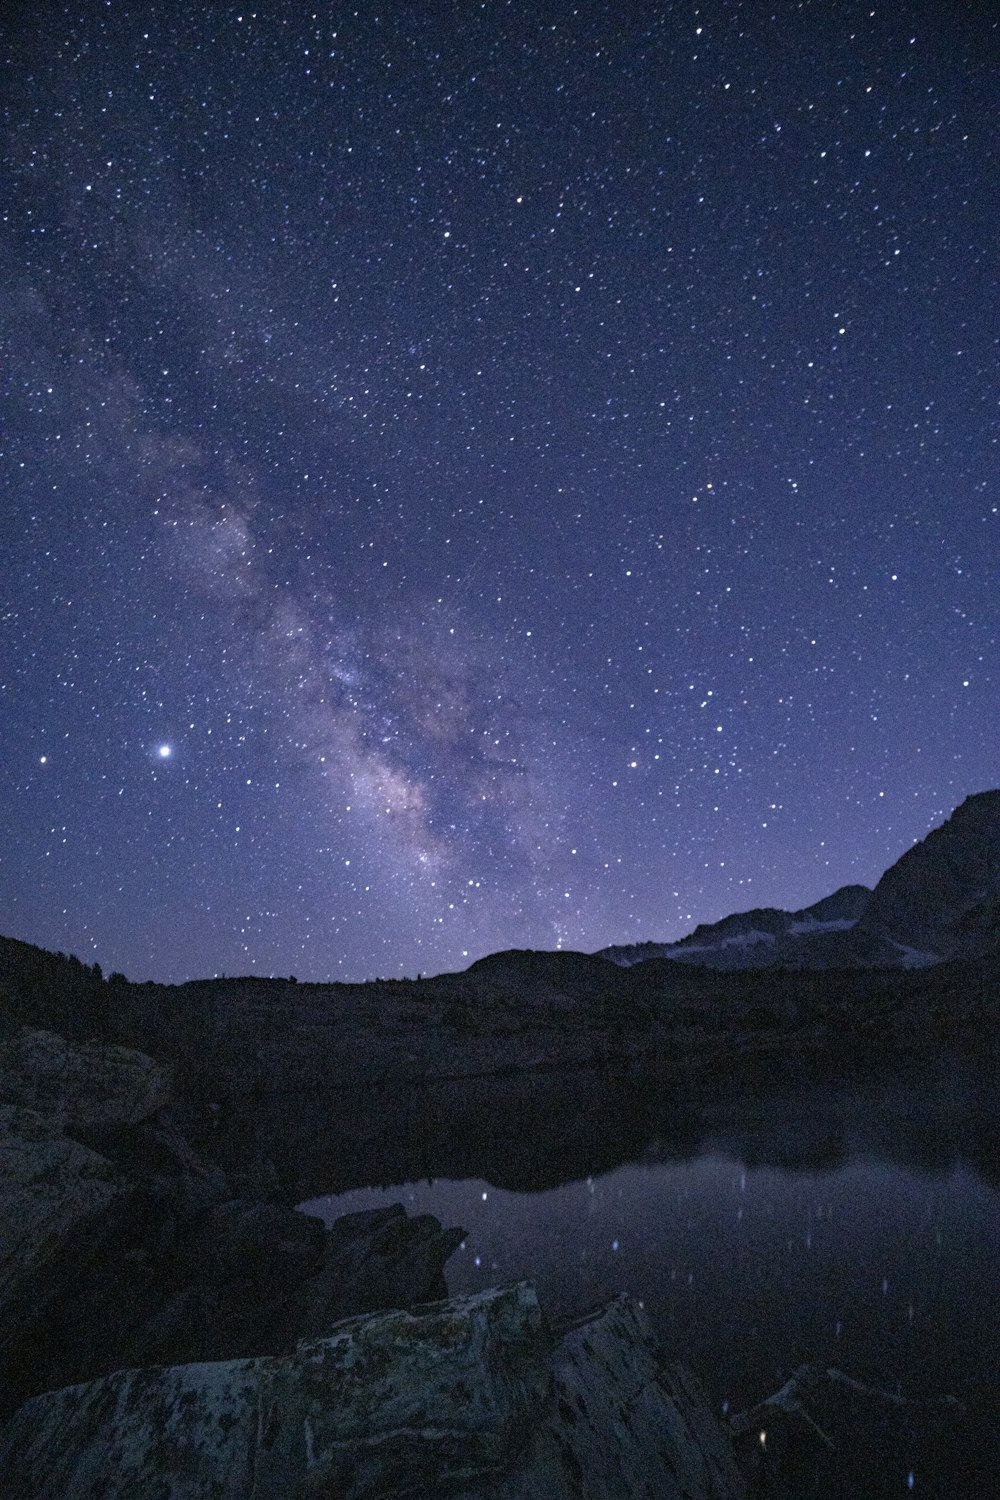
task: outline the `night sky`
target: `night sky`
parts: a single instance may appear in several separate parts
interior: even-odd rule
[[[350,5],[22,4],[0,34],[4,113],[0,319],[3,327],[0,692],[0,931],[142,979],[256,972],[340,979],[439,972],[503,947],[582,948],[680,936],[696,923],[756,904],[804,905],[848,881],[869,882],[968,794],[1000,783],[997,667],[1000,530],[996,476],[996,23],[989,6],[954,4],[705,4],[399,3]]]

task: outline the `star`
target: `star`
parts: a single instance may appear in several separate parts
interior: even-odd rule
[[[5,597],[0,768],[27,753],[35,796],[15,799],[16,862],[0,862],[4,922],[57,950],[106,942],[116,968],[173,979],[258,966],[320,978],[449,970],[506,947],[581,949],[682,936],[694,923],[760,903],[796,908],[841,884],[874,879],[943,814],[997,778],[993,561],[1000,538],[982,410],[989,348],[988,140],[962,124],[989,110],[986,77],[965,65],[988,35],[969,6],[935,45],[880,12],[855,39],[803,14],[793,49],[780,26],[754,22],[750,49],[678,4],[640,4],[652,22],[622,31],[607,0],[556,28],[487,6],[473,29],[492,70],[489,89],[476,86],[442,16],[357,14],[351,48],[323,44],[330,87],[319,92],[315,29],[256,17],[252,65],[236,37],[188,6],[162,39],[89,11],[80,36],[95,70],[79,69],[54,32],[18,12],[17,198],[0,244],[0,282],[18,360],[4,442],[20,479],[3,532],[25,539]],[[187,876],[197,942],[176,944],[161,833],[182,821],[201,853]],[[94,790],[85,822],[65,847],[67,881],[101,888],[99,936],[49,875],[51,843],[84,786]],[[155,815],[122,828],[123,751],[156,789]],[[166,81],[180,58],[204,125],[195,156]],[[382,75],[415,45],[428,64],[389,98]],[[228,836],[262,843],[233,873]],[[659,87],[697,30],[695,64]],[[282,908],[247,942],[247,911]],[[224,102],[213,85],[219,69],[235,81]]]

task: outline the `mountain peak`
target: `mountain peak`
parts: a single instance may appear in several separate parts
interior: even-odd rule
[[[625,967],[657,956],[726,970],[769,967],[829,968],[834,967],[917,966],[954,958],[974,957],[1000,947],[1000,789],[969,795],[944,822],[906,852],[884,873],[872,891],[862,885],[847,885],[810,906],[793,912],[768,907],[734,914],[701,926],[677,942],[643,944],[603,949],[601,956]]]
[[[990,789],[977,793],[971,794],[956,808],[948,822],[958,818],[991,818],[1000,817],[1000,789]]]
[[[989,790],[967,797],[951,816],[903,855],[880,879],[858,925],[863,931],[888,937],[894,942],[944,958],[971,956],[995,945],[1000,935],[1000,790]]]

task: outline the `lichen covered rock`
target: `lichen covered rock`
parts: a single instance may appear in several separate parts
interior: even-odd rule
[[[166,1500],[288,1500],[320,1495],[352,1500],[449,1494],[468,1500],[566,1500],[583,1495],[619,1500],[648,1495],[664,1500],[737,1500],[745,1494],[726,1440],[694,1384],[680,1373],[660,1371],[642,1316],[622,1301],[584,1323],[555,1346],[530,1287],[522,1285],[413,1309],[349,1319],[285,1357],[122,1371],[91,1383],[49,1393],[27,1402],[0,1435],[0,1469],[18,1500],[125,1500],[140,1495]]]

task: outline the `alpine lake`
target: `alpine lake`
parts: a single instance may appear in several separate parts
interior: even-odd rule
[[[1000,1178],[996,1077],[963,1060],[945,1057],[886,1074],[884,1069],[716,1080],[711,1090],[595,1077],[513,1078],[499,1083],[436,1086],[367,1111],[372,1126],[326,1152],[337,1190],[300,1204],[323,1219],[396,1203],[467,1231],[446,1270],[452,1296],[522,1279],[531,1282],[554,1324],[624,1292],[645,1308],[667,1359],[682,1359],[698,1374],[722,1418],[745,1409],[776,1391],[803,1362],[830,1368],[909,1401],[948,1396],[963,1404],[976,1430],[995,1435],[1000,1377]],[[893,1451],[870,1454],[866,1495],[960,1495],[968,1427],[952,1453],[903,1430]]]

